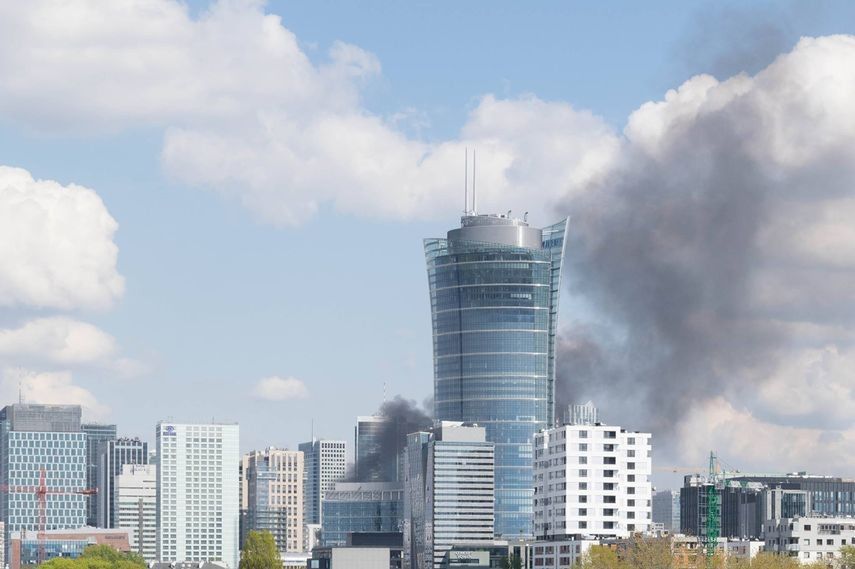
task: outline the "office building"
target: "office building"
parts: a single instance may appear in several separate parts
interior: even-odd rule
[[[651,448],[651,437],[650,433],[630,432],[618,426],[582,423],[565,425],[544,430],[535,436],[534,483],[534,509],[535,531],[539,540],[578,538],[585,536],[605,538],[623,538],[633,533],[648,531],[652,522],[651,502],[652,496],[651,475],[652,471]]]
[[[486,441],[485,428],[458,422],[440,422],[432,430],[409,434],[406,452],[405,490],[404,563],[408,569],[439,569],[445,561],[447,554],[453,547],[476,543],[487,544],[494,540],[494,444]]]
[[[763,528],[768,519],[816,515],[833,516],[855,516],[855,480],[804,473],[782,474],[760,474],[725,472],[719,475],[723,478],[721,496],[721,535],[728,538],[751,539],[763,539]],[[680,489],[681,532],[690,535],[698,535],[704,523],[706,496],[711,484],[707,477],[695,474],[684,477],[684,486]]]
[[[401,532],[403,519],[403,484],[395,482],[359,482],[351,483],[337,482],[324,498],[321,541],[323,546],[344,546],[347,542],[347,534],[357,532]]]
[[[128,530],[131,551],[139,554],[148,562],[157,561],[157,544],[156,540],[157,520],[157,491],[156,466],[127,464],[122,467],[122,473],[115,477],[113,486],[114,504],[113,527]]]
[[[298,448],[304,455],[304,524],[322,524],[322,502],[326,492],[332,488],[335,482],[341,481],[345,477],[346,471],[346,442],[339,440],[315,440],[300,444]]]
[[[383,461],[381,454],[381,440],[390,422],[390,418],[380,415],[358,416],[354,432],[355,480],[362,482],[393,482],[398,480],[397,461]]]
[[[764,524],[765,544],[765,551],[797,558],[803,565],[821,561],[831,566],[841,555],[840,548],[855,545],[855,518],[849,517],[821,516],[806,516],[808,517],[784,518],[768,521]]]
[[[532,558],[533,566],[539,569],[570,569],[578,566],[590,548],[602,544],[598,538],[581,538],[549,541],[537,541],[532,544]]]
[[[341,545],[317,547],[313,552],[309,565],[309,569],[402,569],[402,534],[398,532],[373,532],[361,533],[357,532],[348,534],[346,543]]]
[[[165,562],[202,562],[219,560],[232,569],[237,569],[239,558],[239,504],[240,492],[238,474],[240,460],[239,445],[239,426],[235,424],[189,424],[161,421],[156,426],[157,466],[157,558]]]
[[[44,561],[59,557],[74,559],[80,557],[88,545],[107,545],[119,551],[130,552],[128,533],[126,530],[83,527],[75,529],[47,530],[44,535]],[[21,569],[21,567],[35,567],[39,562],[40,541],[37,532],[25,531],[16,531],[11,533],[9,569]]]
[[[532,446],[535,433],[554,424],[555,344],[562,265],[567,219],[543,229],[531,227],[526,221],[503,215],[479,215],[468,213],[461,218],[461,228],[450,230],[446,239],[426,239],[425,244],[433,328],[435,420],[473,422],[485,428],[488,441],[495,443],[496,468],[495,515],[497,536],[532,536]]]
[[[653,523],[662,525],[662,529],[672,533],[680,533],[680,490],[665,490],[654,493],[652,501],[652,519]]]
[[[117,436],[117,428],[115,424],[106,424],[89,423],[81,425],[81,429],[86,435],[87,478],[86,483],[87,488],[98,488],[101,494],[104,490],[99,483],[100,477],[99,470],[100,466],[99,458],[103,445],[109,441],[115,440]],[[87,525],[93,527],[108,527],[99,523],[99,498],[98,494],[87,496]]]
[[[0,520],[5,521],[6,560],[10,559],[8,553],[11,532],[25,531],[34,532],[39,530],[41,515],[38,496],[32,489],[44,484],[48,491],[44,513],[44,529],[51,530],[82,527],[86,525],[86,495],[79,493],[86,490],[87,461],[86,452],[86,435],[81,429],[81,407],[73,405],[13,404],[0,410],[0,482],[8,490],[0,493]]]
[[[269,531],[273,536],[280,553],[303,551],[303,512],[304,456],[302,452],[271,448],[261,451],[252,451],[243,457],[244,473],[247,489],[246,530]]]
[[[100,445],[100,451],[98,459],[98,482],[99,492],[97,497],[99,505],[97,509],[98,513],[98,527],[117,527],[115,518],[116,512],[114,504],[115,494],[115,477],[122,474],[125,465],[148,465],[148,443],[142,441],[138,438],[117,438],[119,439],[106,441]]]

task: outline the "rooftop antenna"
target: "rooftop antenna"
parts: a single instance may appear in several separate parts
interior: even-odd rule
[[[311,422],[311,429],[310,427],[311,439],[312,443],[316,442],[315,441],[314,430],[314,420],[312,417]]]
[[[19,382],[19,404],[23,404],[24,403],[22,386],[22,382]]]
[[[464,215],[468,214],[468,146],[465,149],[465,158],[464,189]]]
[[[383,402],[384,406],[387,400],[387,383],[388,382],[384,381],[383,386]]]
[[[474,215],[477,215],[477,207],[476,190],[475,185],[476,187],[476,151],[473,147],[473,206],[472,210]]]

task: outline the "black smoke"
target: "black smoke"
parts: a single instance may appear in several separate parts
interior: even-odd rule
[[[406,439],[408,434],[429,428],[432,424],[432,420],[429,414],[414,401],[408,400],[397,395],[394,399],[384,402],[377,414],[387,419],[381,425],[377,448],[354,467],[348,477],[351,481],[368,481],[372,480],[392,481],[403,478],[399,473],[399,458],[406,444]]]

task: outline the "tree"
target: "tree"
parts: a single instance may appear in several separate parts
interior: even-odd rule
[[[74,559],[58,557],[48,560],[41,566],[45,569],[146,569],[147,565],[142,557],[134,553],[121,552],[108,545],[89,545],[79,558]]]
[[[585,554],[581,561],[581,569],[630,569],[626,563],[620,559],[617,553],[614,549],[603,546],[592,546]]]
[[[629,567],[633,569],[671,569],[674,563],[670,540],[667,538],[647,538],[640,536],[634,536],[631,540],[624,554],[624,557]]]
[[[267,531],[250,531],[247,535],[241,555],[239,569],[281,569],[282,564],[278,550],[273,537],[271,533]]]
[[[855,546],[850,545],[841,547],[840,552],[841,556],[839,561],[839,565],[840,569],[855,569]]]
[[[515,555],[511,555],[507,557],[504,557],[502,561],[502,569],[522,569],[522,561],[520,556]]]

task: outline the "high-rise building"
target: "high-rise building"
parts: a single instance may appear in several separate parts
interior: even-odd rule
[[[651,500],[652,447],[650,433],[630,432],[617,426],[583,423],[565,425],[545,430],[535,435],[534,481],[534,514],[536,537],[542,540],[566,539],[586,536],[627,538],[631,533],[647,531],[652,523]]]
[[[239,558],[239,428],[238,424],[185,424],[163,421],[156,424],[157,462],[157,558],[164,562],[199,562],[220,560],[232,569],[237,569]]]
[[[554,424],[555,344],[562,265],[567,219],[543,229],[529,226],[526,221],[503,215],[479,215],[468,213],[461,218],[461,228],[450,230],[446,239],[426,239],[425,244],[433,327],[435,420],[473,422],[485,428],[487,440],[495,444],[496,467],[495,513],[496,535],[512,537],[532,535],[532,446],[535,433]]]
[[[99,456],[105,443],[117,439],[117,428],[115,424],[107,424],[87,423],[81,425],[81,429],[86,435],[87,478],[86,482],[87,488],[99,487],[99,493],[103,493],[104,489],[100,487]],[[99,523],[99,504],[98,494],[87,496],[87,525],[93,527],[108,527]]]
[[[393,482],[398,480],[397,461],[383,461],[381,454],[381,440],[390,421],[388,417],[380,415],[359,416],[354,430],[354,451],[356,480],[366,482]]]
[[[397,482],[337,482],[332,489],[326,493],[323,505],[323,519],[321,541],[323,546],[343,546],[347,544],[348,533],[361,532],[401,532],[403,519],[403,485]]]
[[[86,525],[86,497],[78,492],[86,488],[87,461],[86,454],[86,434],[81,431],[81,407],[76,405],[13,404],[0,410],[0,481],[6,490],[0,493],[0,520],[5,522],[6,559],[9,560],[10,533],[24,530],[35,532],[39,530],[41,514],[38,495],[31,489],[39,487],[42,481],[48,490],[44,513],[44,529],[49,530],[79,528]]]
[[[114,500],[113,528],[120,528],[129,530],[130,547],[132,551],[140,555],[148,562],[157,561],[157,535],[156,466],[145,464],[140,465],[126,464],[122,468],[122,472],[114,478],[113,492]]]
[[[673,533],[680,533],[680,490],[664,490],[654,493],[652,501],[652,521],[657,524],[662,524],[663,529]]]
[[[303,545],[303,506],[304,456],[302,452],[283,449],[269,448],[263,451],[253,451],[245,455],[242,461],[247,491],[246,516],[246,530],[261,530],[270,532],[273,536],[278,549],[281,553],[302,551]]]
[[[405,491],[404,564],[406,569],[438,569],[452,562],[446,557],[453,548],[476,543],[483,545],[492,541],[494,536],[494,444],[486,441],[484,428],[459,422],[440,422],[432,430],[408,435],[405,466]]]
[[[100,445],[101,450],[98,460],[99,467],[97,484],[99,488],[98,499],[98,526],[108,528],[116,527],[116,510],[114,505],[115,495],[114,491],[115,477],[122,474],[124,465],[148,465],[148,443],[136,438],[120,438],[115,440],[106,441]]]
[[[330,490],[336,482],[341,481],[346,475],[346,442],[339,440],[314,440],[299,445],[298,449],[304,453],[304,524],[322,524],[322,502],[326,492]]]

